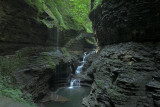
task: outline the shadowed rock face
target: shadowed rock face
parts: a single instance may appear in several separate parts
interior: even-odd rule
[[[94,31],[97,35],[98,42],[99,46],[104,46],[108,44],[119,43],[129,41],[137,41],[141,42],[150,41],[159,41],[160,39],[160,19],[160,8],[159,10],[160,5],[160,1],[158,0],[150,0],[152,1],[146,0],[134,0],[130,1],[126,0],[102,0],[102,4],[100,5],[94,10],[90,13],[90,19],[91,19],[93,23],[93,27]]]
[[[88,76],[92,77],[94,81],[92,85],[92,89],[89,96],[83,100],[83,106],[86,107],[160,107],[160,62],[159,64],[160,58],[160,43],[155,44],[151,43],[138,43],[130,42],[128,43],[122,43],[115,45],[109,45],[102,49],[97,55],[93,61],[92,65],[88,68],[87,72]]]
[[[55,27],[51,29],[48,29],[45,24],[44,25],[41,21],[37,20],[38,18],[42,19],[46,19],[49,17],[46,13],[40,14],[39,14],[37,9],[28,5],[25,1],[26,0],[0,0],[0,55],[4,55],[13,54],[15,51],[25,47],[44,46],[57,46],[57,28]],[[81,31],[77,31],[70,29],[71,30],[66,30],[60,31],[59,43],[59,47],[63,47],[71,38],[75,38]]]
[[[87,73],[89,77],[93,79],[92,89],[89,96],[83,99],[83,106],[86,107],[160,107],[160,65],[159,61],[160,51],[160,43],[159,45],[160,37],[160,31],[157,29],[160,29],[160,1],[158,0],[149,1],[149,0],[112,0],[102,0],[102,4],[90,13],[90,18],[93,23],[93,29],[96,34],[99,46],[103,47],[92,62],[91,66],[87,69]],[[144,42],[140,43],[130,42],[128,41]],[[127,43],[121,43],[125,41]]]
[[[24,0],[17,0],[13,1],[9,0],[1,0],[0,10],[2,14],[1,15],[0,20],[1,30],[0,28],[1,36],[1,40],[5,42],[5,41],[10,42],[24,43],[37,44],[45,44],[43,43],[46,39],[45,35],[47,36],[46,30],[48,29],[42,23],[38,23],[38,22],[36,19],[38,12],[32,8],[28,5],[26,4]]]
[[[66,85],[68,81],[68,78],[72,71],[71,63],[72,63],[70,58],[69,58],[65,55],[59,52],[41,52],[43,53],[36,54],[36,55],[29,58],[29,62],[25,68],[18,70],[14,72],[14,76],[18,85],[21,86],[22,86],[22,88],[24,95],[28,94],[28,93],[32,95],[33,100],[36,102],[43,98],[48,92],[49,92],[50,88],[56,89],[57,88],[62,87]],[[60,81],[63,79],[65,79],[64,81]],[[60,67],[64,66],[63,67],[63,68]]]
[[[0,0],[0,41],[0,47],[1,55],[4,51],[4,54],[8,53],[8,54],[12,53],[12,51],[19,49],[23,47],[30,46],[44,45],[48,45],[47,40],[49,37],[48,31],[47,27],[43,24],[37,21],[36,19],[38,16],[38,12],[34,9],[28,5],[26,4],[24,0]]]

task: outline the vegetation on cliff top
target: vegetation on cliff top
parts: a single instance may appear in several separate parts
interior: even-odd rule
[[[61,29],[67,29],[82,30],[86,29],[87,32],[92,32],[91,22],[88,17],[90,10],[90,0],[26,0],[26,2],[34,8],[35,8],[35,6],[39,13],[39,17],[37,19],[47,25],[47,27],[51,28],[55,26]]]

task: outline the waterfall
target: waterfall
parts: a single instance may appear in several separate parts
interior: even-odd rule
[[[76,87],[80,87],[80,79],[72,79],[70,83],[70,87],[68,88],[72,88],[76,86]]]
[[[93,54],[97,52],[93,51],[87,54],[85,51],[84,53],[82,62],[81,60],[81,65],[77,67],[76,71],[76,75],[77,75],[81,73],[83,68],[86,63],[86,61],[87,57],[88,57]],[[72,79],[70,82],[70,87],[68,88],[74,88],[72,87],[76,86],[80,87],[80,79]]]
[[[57,35],[56,33],[57,37],[56,40],[57,38],[57,51],[59,51],[59,28],[57,28]]]
[[[76,74],[80,74],[81,73],[83,68],[86,63],[86,61],[87,57],[88,57],[96,52],[94,51],[91,52],[87,54],[85,51],[83,57],[83,61],[81,61],[82,64],[81,65],[77,67],[76,72]]]

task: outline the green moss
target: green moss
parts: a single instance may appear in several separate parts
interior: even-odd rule
[[[99,88],[103,88],[104,86],[104,81],[102,80],[95,80],[96,83]]]
[[[85,41],[90,44],[95,45],[96,43],[95,38],[93,37],[91,38],[85,38]]]
[[[49,53],[43,53],[43,54],[39,56],[36,60],[36,64],[43,65],[47,65],[48,64],[54,69],[56,65],[51,56],[49,55],[47,54]]]
[[[21,53],[17,53],[16,55],[5,56],[5,57],[0,56],[0,72],[3,80],[6,80],[4,81],[8,83],[6,84],[10,84],[15,81],[13,76],[12,73],[14,71],[18,69],[22,68],[26,66],[28,61],[28,57],[22,57],[22,54]],[[8,77],[7,79],[5,78]]]
[[[62,52],[62,53],[71,58],[71,55],[70,54],[65,47],[61,48]]]
[[[75,38],[70,40],[65,46],[66,47],[70,47],[74,44],[78,42],[81,42],[83,40],[84,36],[81,34]]]
[[[104,61],[107,63],[112,63],[119,64],[123,64],[121,60],[119,59],[108,59]]]
[[[50,21],[46,20],[42,19],[44,20],[40,20],[49,28],[53,28],[54,26],[54,21]]]
[[[38,10],[38,12],[41,12],[39,13],[43,12],[43,6],[44,0],[25,0],[28,4],[34,7],[35,5]]]
[[[7,87],[2,84],[0,84],[0,94],[7,97],[11,98],[15,101],[20,102],[28,106],[29,107],[36,107],[36,105],[32,102],[31,97],[32,96],[26,95],[29,96],[24,99],[23,96],[23,94],[21,90],[17,88],[15,89],[14,89],[11,87]]]
[[[118,87],[114,86],[111,88],[107,88],[106,90],[109,95],[110,96],[112,100],[120,101],[124,101],[128,98],[126,96],[120,93],[121,89]]]

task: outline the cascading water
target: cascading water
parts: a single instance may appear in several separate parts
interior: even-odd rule
[[[81,65],[77,67],[76,72],[76,74],[81,74],[79,73],[83,70],[82,69],[84,66],[86,62],[86,58],[87,54],[86,51],[83,56],[83,61],[81,61],[82,64]]]
[[[80,87],[80,79],[72,79],[70,83],[70,87],[68,88],[73,88],[74,86],[79,87]]]
[[[57,39],[56,37],[57,41],[57,51],[59,51],[59,28],[57,28]]]
[[[82,71],[83,68],[86,63],[86,61],[87,57],[88,57],[96,52],[94,51],[91,52],[87,54],[88,53],[84,52],[83,59],[81,62],[81,65],[77,67],[76,71],[76,75],[79,75]],[[72,79],[70,82],[70,87],[68,88],[74,88],[72,87],[76,86],[80,87],[80,79]]]
[[[60,89],[55,92],[56,94],[55,99],[54,97],[54,101],[50,102],[46,102],[45,105],[45,107],[82,107],[82,100],[83,98],[88,96],[90,92],[90,87],[80,87],[81,83],[80,82],[80,78],[72,78],[72,80],[70,82],[70,87],[65,88],[67,87],[65,87]],[[80,75],[81,71],[82,73],[83,68],[86,63],[87,59],[88,56],[96,52],[94,51],[93,51],[88,54],[85,52],[83,56],[83,60],[81,61],[81,65],[77,67],[76,73],[77,72],[79,72],[74,74],[76,75]],[[61,96],[58,95],[63,95]],[[64,100],[67,99],[66,101]],[[68,100],[69,98],[69,102]],[[65,97],[62,97],[63,96]],[[65,102],[62,102],[63,101]]]
[[[80,74],[81,73],[83,68],[86,63],[86,60],[89,55],[90,57],[90,55],[95,53],[95,51],[93,51],[87,54],[86,51],[83,56],[83,60],[81,62],[82,64],[81,65],[77,67],[76,72],[76,74]]]

